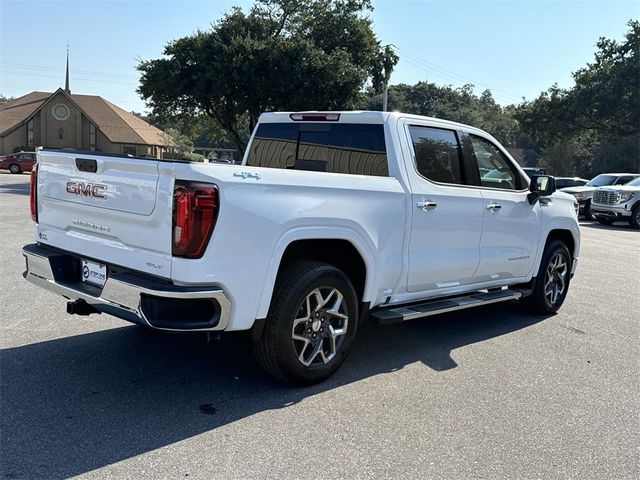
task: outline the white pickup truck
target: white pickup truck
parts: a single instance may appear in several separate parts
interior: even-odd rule
[[[506,150],[489,134],[472,127],[439,119],[395,113],[369,112],[263,113],[251,138],[242,165],[201,164],[70,151],[41,150],[31,180],[31,206],[36,242],[25,246],[26,280],[68,298],[67,311],[72,314],[107,313],[151,328],[176,331],[251,331],[256,357],[267,372],[290,383],[309,384],[323,380],[339,369],[365,319],[381,323],[398,322],[465,308],[517,299],[536,313],[551,314],[564,302],[579,254],[580,238],[575,199],[555,190],[553,177],[539,176],[530,181]]]

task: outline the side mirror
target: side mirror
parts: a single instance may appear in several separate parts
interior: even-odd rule
[[[531,193],[528,196],[529,202],[532,206],[539,198],[539,197],[552,195],[551,194],[556,191],[555,179],[553,176],[543,175],[536,175],[532,176],[530,184],[529,189]]]

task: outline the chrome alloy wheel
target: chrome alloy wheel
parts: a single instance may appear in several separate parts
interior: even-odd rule
[[[568,271],[568,264],[565,257],[561,252],[557,252],[551,259],[547,267],[545,275],[545,280],[544,289],[545,295],[550,305],[555,306],[559,301],[565,291]]]
[[[310,292],[299,307],[297,317],[293,322],[292,333],[292,338],[297,358],[303,365],[308,366],[315,364],[326,364],[334,358],[348,328],[349,317],[346,302],[343,302],[343,296],[336,288],[328,287],[319,287]]]

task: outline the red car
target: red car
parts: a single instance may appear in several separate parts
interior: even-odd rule
[[[26,171],[31,171],[36,162],[36,152],[19,152],[8,156],[0,157],[0,169],[8,169],[11,173],[16,174]]]

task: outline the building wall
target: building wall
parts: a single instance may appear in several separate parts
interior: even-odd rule
[[[3,137],[3,141],[2,150],[0,154],[4,155],[8,155],[14,152],[16,148],[25,147],[27,142],[27,138],[26,125],[24,124]]]
[[[83,113],[82,117],[81,128],[81,150],[91,150],[90,135],[90,131],[92,123]],[[96,137],[96,144],[95,148],[97,149],[97,134]]]
[[[33,116],[32,120],[33,122],[34,136],[33,140],[34,140],[33,146],[34,148],[42,145],[42,137],[41,118],[41,114],[39,111]]]
[[[48,100],[41,109],[40,113],[44,120],[40,125],[44,124],[43,130],[45,134],[41,140],[45,148],[68,148],[77,149],[81,148],[81,129],[82,113],[64,94],[58,93]],[[57,105],[63,105],[67,107],[69,111],[68,117],[62,120],[55,117],[53,111]]]
[[[121,154],[122,152],[121,144],[111,143],[107,138],[102,132],[98,130],[97,134],[96,143],[96,150],[107,153]]]
[[[40,147],[56,149],[65,148],[87,150],[91,150],[90,137],[91,120],[63,93],[59,91],[46,101],[33,117],[33,148]],[[154,156],[161,159],[162,148],[145,145],[113,143],[97,128],[96,135],[96,150],[107,153],[116,154],[123,154],[126,146],[135,156]],[[0,136],[0,155],[6,155],[14,152],[16,148],[27,147],[27,130],[25,122],[16,129],[4,136]],[[54,110],[57,105],[65,105],[70,113],[67,118],[61,120],[54,115]]]

